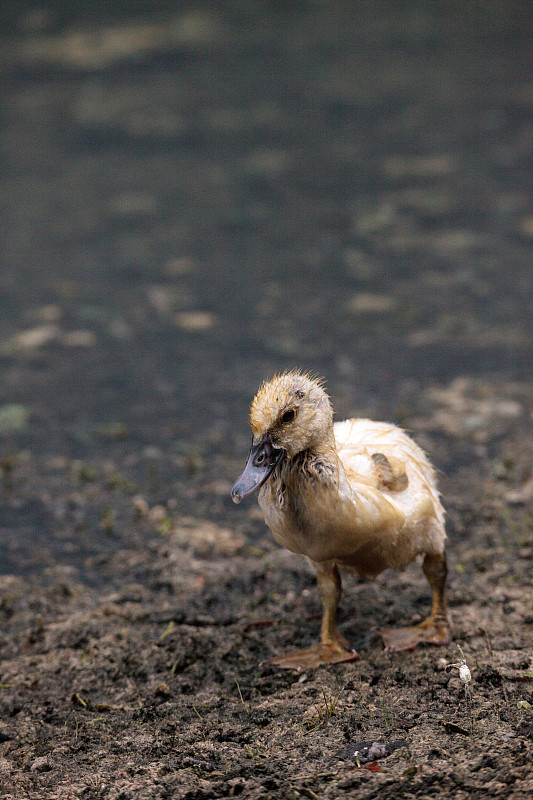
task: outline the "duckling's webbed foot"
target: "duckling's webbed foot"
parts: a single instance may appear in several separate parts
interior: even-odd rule
[[[423,622],[416,626],[411,627],[384,629],[377,631],[382,636],[386,651],[391,652],[397,652],[413,650],[418,644],[423,643],[438,645],[443,645],[448,644],[451,640],[451,636],[450,627],[448,621],[444,619],[434,619],[431,615]]]
[[[344,637],[339,636],[337,640],[328,642],[322,642],[307,649],[302,650],[271,658],[261,662],[261,666],[267,665],[276,666],[282,669],[293,669],[297,671],[316,668],[324,664],[334,664],[358,660],[359,656],[355,650],[350,650]]]
[[[406,489],[409,483],[407,475],[405,471],[405,464],[397,459],[389,459],[382,452],[372,454],[372,457],[379,482],[378,488],[396,492],[402,491]]]
[[[412,650],[421,642],[436,645],[445,645],[451,641],[451,628],[447,612],[445,593],[445,584],[447,571],[446,558],[443,554],[435,556],[426,554],[423,564],[423,570],[432,589],[433,597],[431,613],[428,618],[418,625],[413,627],[385,629],[378,631],[383,639],[386,651],[396,652]]]
[[[261,664],[276,666],[286,669],[294,669],[298,671],[315,668],[323,664],[333,664],[357,660],[359,656],[355,650],[350,649],[347,641],[339,632],[336,625],[336,615],[341,593],[341,581],[338,569],[332,561],[319,563],[312,562],[316,568],[318,589],[323,609],[320,643],[310,648],[269,659]]]

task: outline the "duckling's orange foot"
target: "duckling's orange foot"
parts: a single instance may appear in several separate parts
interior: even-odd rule
[[[402,628],[381,629],[377,632],[382,636],[384,643],[386,652],[397,652],[413,650],[419,643],[426,643],[434,645],[447,645],[451,640],[451,633],[448,621],[434,621],[429,618],[417,626]]]
[[[282,669],[293,669],[299,672],[308,669],[312,669],[324,664],[333,664],[354,661],[360,657],[355,650],[350,650],[345,647],[339,642],[335,641],[331,641],[318,644],[310,648],[280,656],[271,658],[261,662],[261,666],[276,666]]]

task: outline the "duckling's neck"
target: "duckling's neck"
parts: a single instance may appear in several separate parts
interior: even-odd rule
[[[296,480],[304,480],[317,481],[329,483],[337,470],[338,459],[334,450],[330,452],[322,450],[307,450],[298,454],[287,462],[286,466],[287,476]]]
[[[333,441],[329,442],[325,441],[318,447],[310,448],[300,452],[294,456],[281,461],[273,476],[274,490],[280,499],[280,504],[283,505],[286,496],[295,497],[307,489],[319,485],[323,488],[330,487],[335,490],[338,485],[340,465],[335,446]]]

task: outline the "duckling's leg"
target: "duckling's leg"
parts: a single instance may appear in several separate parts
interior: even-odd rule
[[[446,557],[444,553],[436,556],[426,554],[422,567],[433,593],[431,613],[428,618],[418,625],[413,627],[381,630],[379,632],[383,638],[386,650],[394,652],[414,649],[420,642],[424,642],[436,645],[448,644],[451,639],[451,631],[446,604],[445,585],[447,572]]]
[[[317,584],[323,610],[323,615],[321,629],[321,640],[319,644],[307,649],[272,658],[261,663],[265,665],[272,665],[287,669],[293,669],[300,671],[317,667],[322,664],[343,662],[356,660],[359,656],[355,650],[351,650],[347,641],[338,631],[336,623],[337,610],[341,594],[341,581],[338,569],[333,562],[326,562],[322,563],[312,562],[317,571]]]

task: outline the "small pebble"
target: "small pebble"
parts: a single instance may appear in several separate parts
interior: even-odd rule
[[[133,498],[133,503],[136,514],[140,517],[144,517],[148,516],[149,512],[149,506],[147,502],[144,497],[138,495]]]
[[[533,238],[533,216],[529,216],[524,218],[523,218],[521,222],[519,227],[520,233],[524,236],[529,238]]]
[[[175,315],[174,320],[176,325],[183,330],[190,332],[201,332],[212,328],[216,322],[216,316],[208,312],[197,311],[195,312],[181,312]]]
[[[11,764],[8,759],[4,758],[0,758],[0,775],[5,776],[9,775],[11,771]]]
[[[32,763],[30,769],[33,772],[43,772],[51,770],[52,764],[49,756],[43,756],[35,759]]]
[[[25,429],[29,420],[31,411],[26,406],[18,404],[7,404],[0,407],[0,433],[7,433],[15,431],[20,431]]]
[[[155,695],[159,697],[168,698],[172,696],[172,692],[171,692],[170,688],[166,682],[161,682],[156,686],[155,691]]]
[[[157,505],[150,509],[149,514],[150,520],[155,523],[160,523],[167,518],[168,514],[167,513],[167,509],[162,505]]]
[[[390,295],[371,293],[358,293],[351,298],[346,304],[346,310],[351,313],[361,314],[372,313],[385,313],[394,310],[397,306],[397,302],[395,298]]]
[[[56,304],[48,304],[38,309],[35,314],[35,317],[44,323],[51,324],[59,323],[62,315],[62,310],[60,306]]]
[[[57,339],[60,333],[60,329],[55,325],[51,324],[45,324],[40,326],[22,331],[15,335],[4,345],[4,349],[15,351],[20,351],[37,349],[48,344]]]

